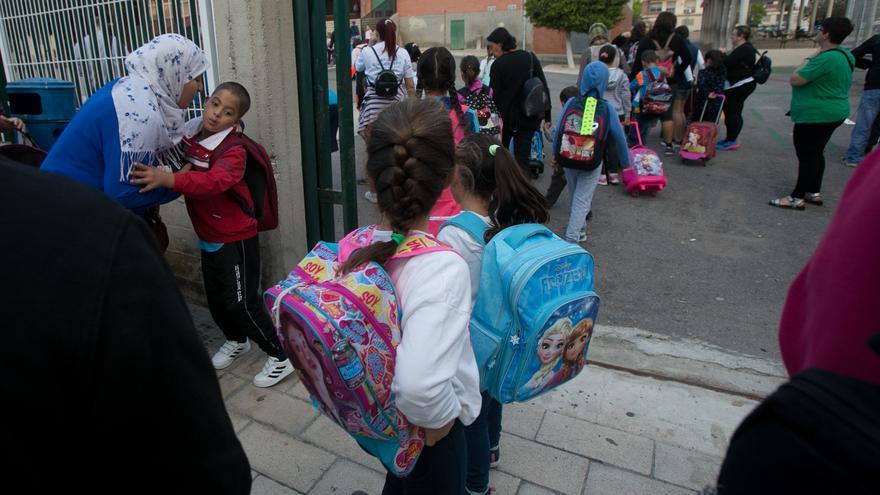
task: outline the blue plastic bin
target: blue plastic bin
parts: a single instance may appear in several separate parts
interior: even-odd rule
[[[12,114],[22,119],[27,125],[29,134],[33,137],[38,147],[48,151],[76,112],[75,86],[72,82],[47,78],[32,78],[8,83],[6,88]]]

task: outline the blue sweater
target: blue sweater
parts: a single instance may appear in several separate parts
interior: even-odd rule
[[[177,198],[179,194],[165,188],[158,188],[146,193],[139,193],[139,187],[120,181],[121,148],[119,138],[118,122],[111,92],[115,80],[108,83],[91,96],[74,117],[55,143],[41,166],[41,170],[62,175],[97,188],[124,206],[140,214],[147,208],[169,202]]]

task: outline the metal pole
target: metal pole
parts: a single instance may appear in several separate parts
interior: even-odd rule
[[[738,25],[748,25],[749,7],[749,0],[740,0],[738,20]]]
[[[303,189],[306,211],[306,226],[308,249],[320,240],[320,219],[319,212],[316,145],[315,113],[314,102],[312,98],[311,42],[309,24],[309,2],[292,0],[294,15],[294,30],[297,78],[297,87],[299,106],[300,137],[302,145],[301,152],[301,162],[303,177]]]
[[[328,90],[328,66],[326,40],[326,18],[325,3],[321,1],[313,1],[310,13],[310,31],[312,38],[311,70],[313,75],[312,82],[312,95],[315,112],[316,145],[317,153],[316,162],[317,168],[321,240],[330,241],[335,241],[334,214],[333,201],[328,199],[324,192],[332,190],[332,165],[330,149],[330,132]]]
[[[834,0],[828,0],[828,1],[825,18],[833,16],[832,15],[834,4]]]
[[[798,11],[797,20],[795,27],[795,30],[799,29],[801,25],[803,17],[803,12],[806,0],[800,0],[800,3]]]
[[[811,0],[811,11],[809,24],[807,28],[811,34],[814,30],[818,8],[819,0]]]
[[[341,177],[343,217],[345,231],[350,232],[357,228],[358,219],[356,195],[356,160],[354,146],[354,133],[352,83],[349,69],[351,62],[350,41],[348,20],[349,0],[334,0],[334,16],[336,55],[336,74],[339,120],[339,142]]]

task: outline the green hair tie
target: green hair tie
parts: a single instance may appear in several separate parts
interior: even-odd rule
[[[396,232],[395,232],[391,234],[391,240],[397,244],[399,246],[404,241],[405,237],[404,235]]]
[[[494,157],[495,155],[496,157],[497,150],[498,150],[500,146],[496,144],[493,144],[489,146],[489,154]]]

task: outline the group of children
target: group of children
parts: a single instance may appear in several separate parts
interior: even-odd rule
[[[479,60],[466,56],[459,69],[465,85],[456,91],[456,60],[446,48],[431,48],[422,54],[416,71],[426,98],[407,100],[387,108],[372,125],[366,169],[383,218],[375,244],[356,252],[349,265],[371,260],[383,262],[396,246],[393,234],[436,231],[443,219],[460,211],[472,212],[486,224],[485,241],[506,227],[524,223],[546,223],[548,202],[527,179],[511,152],[496,139],[501,127],[489,90],[479,78]],[[394,391],[411,421],[425,428],[427,445],[412,473],[403,479],[388,474],[385,493],[459,493],[465,485],[468,493],[488,493],[488,468],[499,461],[501,404],[479,390],[479,378],[468,336],[468,316],[478,293],[483,246],[460,228],[448,224],[438,236],[458,253],[438,252],[398,261],[388,267],[405,315],[397,359],[395,384],[407,383]],[[191,165],[176,173],[137,164],[130,180],[145,192],[162,186],[183,194],[199,241],[206,293],[211,314],[227,340],[212,358],[216,370],[225,368],[250,349],[252,340],[269,356],[264,367],[254,378],[255,386],[273,386],[293,371],[261,300],[257,222],[230,193],[250,199],[244,179],[248,152],[234,141],[251,100],[244,87],[236,83],[223,83],[210,95],[202,118],[188,123],[184,151]],[[628,164],[627,143],[621,125],[628,125],[648,82],[648,71],[658,78],[650,50],[643,55],[646,69],[630,82],[616,64],[617,50],[609,46],[600,50],[599,61],[586,66],[581,88],[566,87],[559,97],[565,105],[579,96],[597,95],[610,104],[608,143],[602,169],[586,171],[556,168],[554,183],[564,175],[572,188],[572,212],[565,238],[576,243],[585,237],[585,218],[600,175],[617,184],[620,164]],[[445,217],[432,217],[432,212],[443,200],[457,207]],[[715,91],[711,77],[704,77],[699,92]],[[639,125],[648,125],[653,117],[635,111]],[[707,56],[709,75],[717,62],[711,51]],[[416,389],[420,400],[407,402]]]

